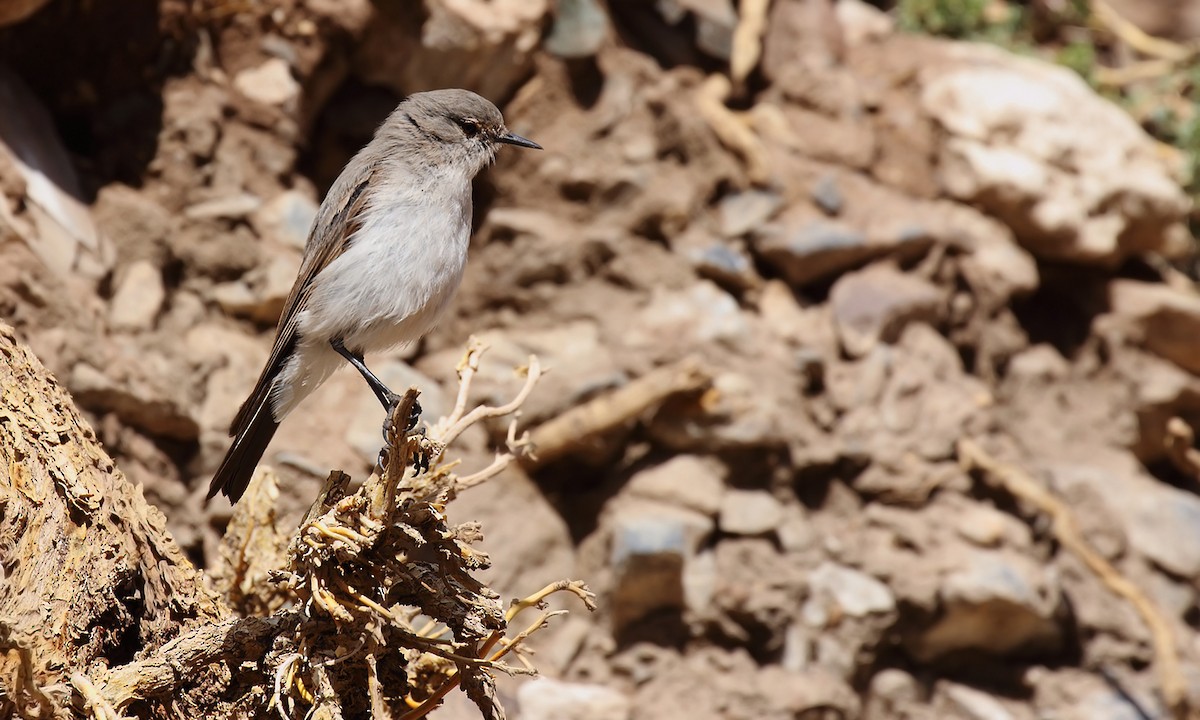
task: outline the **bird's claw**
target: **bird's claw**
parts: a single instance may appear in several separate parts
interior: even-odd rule
[[[387,397],[387,402],[388,410],[382,430],[385,441],[389,439],[393,430],[393,410],[403,397],[395,393],[389,393]],[[418,400],[414,400],[412,406],[411,410],[404,429],[404,433],[411,433],[418,425],[423,410]]]

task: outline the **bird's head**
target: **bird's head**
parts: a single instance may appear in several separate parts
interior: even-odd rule
[[[508,131],[501,113],[494,104],[473,92],[461,89],[444,89],[413,94],[401,103],[393,117],[398,131],[410,133],[417,138],[426,138],[431,149],[431,158],[440,158],[442,162],[462,163],[472,176],[494,160],[496,149],[502,144],[534,149],[543,149],[537,143]]]

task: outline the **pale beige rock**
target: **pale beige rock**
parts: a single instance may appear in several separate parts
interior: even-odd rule
[[[720,507],[724,488],[723,473],[718,463],[697,456],[679,455],[659,465],[641,471],[630,477],[625,490],[633,495],[662,501],[709,515],[716,515]]]
[[[521,710],[520,717],[524,720],[628,720],[631,714],[631,700],[621,691],[600,685],[587,683],[570,683],[543,677],[524,682],[517,691],[517,701]]]
[[[298,97],[301,89],[300,85],[292,75],[288,62],[280,58],[270,58],[259,66],[242,70],[233,79],[234,88],[248,98],[269,105],[281,106],[293,101]]]
[[[1177,254],[1186,248],[1185,218],[1191,206],[1171,165],[1163,159],[1159,144],[1149,137],[1126,112],[1095,94],[1078,75],[1068,69],[978,44],[956,44],[948,47],[947,62],[926,67],[920,78],[922,107],[949,135],[940,150],[940,181],[950,196],[978,205],[1013,228],[1024,244],[1039,257],[1111,266],[1132,255],[1149,252]]]
[[[115,330],[147,330],[151,328],[162,307],[166,295],[160,270],[153,264],[145,260],[136,262],[128,268],[119,284],[109,307],[109,325]]]

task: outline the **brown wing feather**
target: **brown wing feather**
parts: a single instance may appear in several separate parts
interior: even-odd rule
[[[222,490],[234,503],[241,497],[278,424],[274,418],[270,404],[270,392],[276,377],[296,347],[298,316],[305,306],[315,277],[347,248],[352,237],[361,225],[361,215],[368,198],[367,190],[374,174],[375,166],[363,164],[358,172],[346,172],[335,184],[319,212],[308,242],[308,249],[294,285],[285,303],[271,353],[249,398],[243,403],[230,427],[230,435],[235,438],[210,484],[209,499]]]

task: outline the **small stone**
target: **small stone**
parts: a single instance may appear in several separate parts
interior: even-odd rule
[[[704,551],[687,561],[684,566],[683,583],[685,606],[694,617],[705,618],[711,614],[712,603],[718,582],[718,572],[715,554],[711,551]]]
[[[1200,297],[1192,292],[1184,292],[1163,284],[1117,279],[1110,283],[1108,295],[1110,314],[1097,319],[1098,331],[1108,334],[1117,331],[1134,341],[1142,343],[1148,350],[1193,373],[1200,373]]]
[[[723,286],[739,290],[751,289],[761,284],[761,278],[757,275],[752,258],[741,248],[719,242],[704,247],[695,249],[687,254],[698,274]]]
[[[864,44],[890,35],[894,30],[895,22],[890,15],[862,0],[838,0],[834,9],[842,37],[848,46],[852,47]]]
[[[242,219],[259,208],[261,201],[257,196],[247,193],[241,193],[196,203],[184,209],[184,216],[189,219],[196,220],[213,218],[236,219]]]
[[[318,210],[318,206],[309,195],[298,190],[287,190],[265,202],[250,215],[250,222],[258,235],[264,238],[274,238],[291,247],[303,251]]]
[[[210,293],[212,298],[227,314],[248,318],[263,324],[273,324],[277,322],[293,285],[300,265],[300,258],[291,252],[275,256],[269,263],[254,270],[243,280],[232,281],[215,286]]]
[[[721,234],[726,237],[738,237],[759,228],[774,216],[782,206],[783,200],[778,193],[762,190],[749,190],[728,195],[722,198],[718,206]]]
[[[297,98],[300,92],[300,85],[292,75],[290,67],[285,60],[275,57],[267,60],[258,67],[243,70],[234,77],[233,85],[245,97],[267,105],[281,106]]]
[[[558,0],[555,19],[548,35],[543,43],[543,47],[549,52],[563,58],[572,59],[594,56],[608,35],[609,29],[609,20],[604,8],[595,0]]]
[[[839,215],[843,208],[844,200],[834,175],[824,175],[813,188],[811,194],[812,199],[822,211],[831,216]]]
[[[126,272],[113,297],[109,309],[109,319],[111,327],[115,330],[146,330],[152,327],[165,299],[165,290],[159,268],[150,262],[144,260],[133,263]]]
[[[690,455],[678,455],[659,465],[638,472],[629,479],[625,489],[630,494],[664,502],[712,516],[716,515],[720,509],[724,487],[723,473],[718,463]]]
[[[1025,556],[1008,551],[973,549],[957,557],[956,568],[944,578],[941,590],[943,613],[937,622],[916,639],[911,649],[915,657],[925,662],[956,651],[972,649],[998,655],[1053,651],[1062,644],[1061,629],[1056,621],[1056,612],[1061,602],[1061,592],[1051,572]]]
[[[818,547],[819,541],[816,531],[806,514],[800,506],[786,507],[784,519],[777,529],[777,534],[781,548],[786,552],[793,553],[804,552]]]
[[[1068,362],[1056,348],[1046,343],[1042,343],[1032,346],[1020,352],[1009,361],[1007,377],[1029,382],[1038,382],[1047,383],[1063,379],[1069,374],[1070,366]]]
[[[628,720],[631,713],[630,699],[620,691],[601,685],[586,683],[569,683],[545,677],[540,677],[522,683],[517,691],[517,700],[522,720]]]
[[[718,524],[722,532],[740,535],[758,535],[773,531],[779,526],[783,519],[783,506],[768,491],[754,490],[729,490],[722,499]]]
[[[633,346],[666,348],[677,347],[692,347],[713,342],[734,343],[749,334],[749,322],[734,298],[709,281],[701,281],[690,288],[679,291],[655,289],[648,306],[634,319],[629,336],[629,344]]]
[[[860,271],[846,274],[836,282],[830,293],[835,323],[844,350],[852,357],[863,357],[879,342],[894,342],[908,323],[918,321],[932,322],[937,319],[939,310],[944,304],[942,292],[927,281],[900,271],[888,264],[877,264]]]
[[[876,613],[889,613],[896,609],[895,599],[887,586],[873,577],[854,569],[826,561],[819,566],[809,576],[809,585],[812,601],[823,602],[832,601],[844,614],[854,617],[863,617]]]
[[[951,706],[971,720],[1013,720],[1014,716],[1005,707],[1001,702],[986,693],[967,686],[949,682],[943,682],[939,684],[939,689]]]
[[[975,544],[984,547],[994,547],[999,545],[1004,538],[1008,525],[1006,517],[999,511],[989,507],[974,504],[961,508],[955,520],[955,528],[960,535]]]
[[[615,583],[612,600],[614,632],[619,633],[630,624],[657,610],[683,608],[685,604],[684,569],[703,541],[712,531],[713,523],[710,518],[699,513],[653,501],[633,500],[618,504],[608,521],[612,534],[610,562],[615,571]]]

